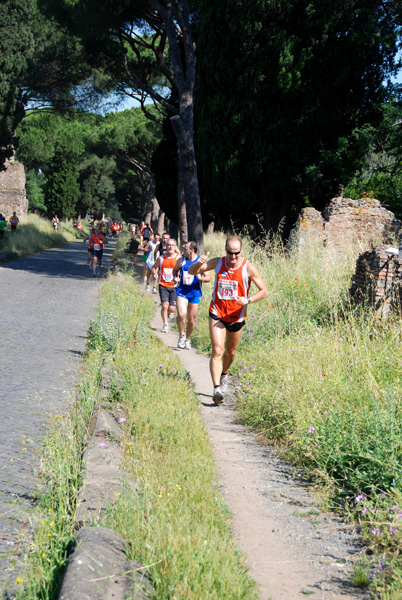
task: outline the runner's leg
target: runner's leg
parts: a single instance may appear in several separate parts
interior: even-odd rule
[[[187,299],[177,295],[177,323],[179,331],[180,336],[184,335],[186,315],[187,313],[187,307],[191,305],[189,305]]]
[[[226,327],[219,321],[209,318],[209,328],[212,350],[210,361],[210,372],[214,387],[219,385],[222,372],[222,358],[224,349],[226,334]]]
[[[199,304],[197,303],[188,303],[187,314],[187,319],[186,338],[189,339],[195,327],[195,320],[197,316],[198,312],[198,308]]]
[[[227,331],[224,351],[222,359],[222,373],[228,373],[228,371],[235,358],[237,348],[241,338],[242,333],[242,329],[235,332]]]
[[[169,302],[162,302],[161,313],[162,320],[163,324],[167,323],[168,319],[168,312]]]

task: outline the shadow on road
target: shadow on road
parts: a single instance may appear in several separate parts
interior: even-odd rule
[[[8,263],[4,263],[0,265],[1,268],[17,271],[26,271],[51,277],[82,279],[86,280],[91,279],[97,280],[93,276],[92,271],[89,267],[87,261],[87,253],[86,246],[81,242],[73,242],[62,247],[45,250],[39,254],[25,257]],[[110,266],[115,243],[111,241],[104,249],[101,278],[106,276],[107,271]]]

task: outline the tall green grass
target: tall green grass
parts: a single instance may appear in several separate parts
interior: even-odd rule
[[[389,560],[396,559],[381,575],[392,572],[397,579],[401,574],[399,555],[402,539],[402,331],[400,319],[394,316],[385,322],[379,322],[372,310],[354,306],[350,301],[348,290],[359,250],[352,247],[341,253],[320,246],[312,239],[303,252],[288,254],[277,239],[255,246],[245,237],[244,253],[259,269],[270,293],[265,301],[250,306],[236,362],[232,367],[233,394],[242,421],[258,430],[262,442],[275,444],[289,461],[304,466],[306,472],[320,488],[327,505],[349,513],[360,521],[373,547],[380,551],[387,551]],[[208,301],[201,305],[195,340],[200,349],[210,351],[207,323]],[[217,234],[205,240],[210,256],[224,255],[224,234]]]
[[[75,229],[71,220],[60,224],[57,232],[54,231],[51,222],[40,217],[34,214],[28,214],[24,220],[21,219],[15,234],[11,234],[9,227],[6,231],[4,239],[0,241],[0,263],[16,259],[31,254],[43,251],[45,249],[62,245],[77,238],[85,238],[88,228],[85,223],[82,233]]]

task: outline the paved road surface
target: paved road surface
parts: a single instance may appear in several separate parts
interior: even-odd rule
[[[12,584],[15,580],[19,567],[13,565],[21,536],[27,544],[31,534],[30,521],[30,506],[38,483],[34,471],[38,459],[36,450],[43,438],[51,414],[60,414],[66,410],[73,396],[73,387],[78,371],[78,360],[85,346],[88,324],[96,306],[100,279],[94,279],[86,263],[86,252],[82,242],[76,242],[0,266],[0,308],[1,320],[0,373],[0,591],[9,586],[5,583],[9,578]],[[104,264],[107,268],[114,243],[105,248]]]

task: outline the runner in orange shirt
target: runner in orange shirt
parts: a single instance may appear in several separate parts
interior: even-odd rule
[[[15,211],[14,211],[12,216],[10,219],[11,229],[11,233],[15,233],[19,222],[19,218],[17,216]]]
[[[163,326],[163,332],[167,333],[169,329],[168,320],[168,315],[173,315],[176,309],[176,284],[173,270],[179,257],[179,255],[176,250],[177,245],[175,240],[169,239],[167,243],[166,251],[161,254],[156,261],[152,270],[152,271],[156,279],[159,270],[160,271],[159,292],[162,306],[161,311]]]
[[[88,252],[87,261],[90,269],[92,269],[93,251],[93,242],[95,231],[95,230],[94,226],[91,230],[91,232],[88,237],[83,240],[83,244],[87,243],[87,248]]]
[[[215,270],[215,281],[209,313],[209,327],[212,349],[212,353],[210,361],[210,370],[214,388],[212,400],[216,405],[221,404],[228,385],[228,371],[234,360],[245,322],[248,304],[261,300],[267,296],[268,291],[256,267],[247,260],[241,256],[242,248],[242,239],[237,236],[229,236],[225,243],[226,256],[208,259],[208,255],[202,255],[198,261],[189,267],[188,273],[195,275],[208,271]],[[249,297],[249,290],[251,281],[256,286],[258,291]]]
[[[92,265],[93,277],[100,276],[101,264],[103,252],[103,246],[108,243],[106,236],[102,233],[100,225],[98,224],[95,229],[92,240],[93,248],[93,256]],[[97,272],[97,266],[98,268],[98,275]]]

